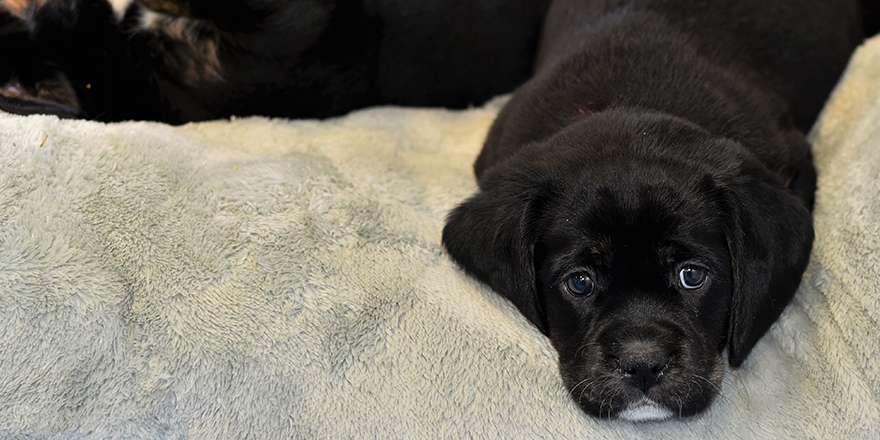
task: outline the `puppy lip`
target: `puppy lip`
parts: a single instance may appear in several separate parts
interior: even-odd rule
[[[672,411],[647,398],[644,398],[628,406],[618,414],[618,418],[632,422],[644,422],[665,420],[673,417]]]

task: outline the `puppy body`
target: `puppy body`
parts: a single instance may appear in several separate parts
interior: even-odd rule
[[[329,117],[369,105],[382,104],[465,107],[513,89],[530,75],[540,24],[550,0],[460,2],[455,0],[430,0],[415,2],[398,0],[140,0],[128,6],[121,21],[106,0],[4,0],[0,13],[0,39],[23,33],[32,42],[27,59],[0,57],[0,84],[15,78],[27,82],[26,89],[38,94],[43,77],[20,73],[33,70],[60,72],[69,79],[79,100],[79,116],[103,120],[150,119],[174,123],[252,114],[288,117]],[[43,112],[60,113],[47,104]],[[14,106],[1,105],[14,112]]]
[[[638,420],[693,416],[707,408],[720,388],[725,347],[730,365],[739,366],[794,294],[809,257],[813,236],[811,215],[816,176],[804,135],[861,37],[858,3],[832,0],[740,1],[639,0],[613,1],[556,0],[548,13],[535,76],[518,90],[499,115],[475,164],[480,191],[451,213],[442,238],[451,256],[470,272],[507,297],[549,337],[559,353],[560,371],[573,397],[588,414]]]

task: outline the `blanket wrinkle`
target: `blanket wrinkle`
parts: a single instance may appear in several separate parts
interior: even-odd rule
[[[739,370],[727,370],[719,397],[707,413],[692,420],[640,424],[587,417],[561,383],[552,346],[510,303],[466,274],[450,260],[439,243],[446,213],[476,190],[471,164],[505,98],[469,110],[375,108],[324,121],[241,118],[172,127],[147,121],[109,124],[0,113],[0,438],[81,439],[595,438],[612,439],[870,439],[880,437],[880,283],[880,37],[861,46],[811,134],[820,181],[814,219],[817,235],[811,261],[796,298]]]

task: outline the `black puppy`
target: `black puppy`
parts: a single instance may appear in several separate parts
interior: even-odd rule
[[[17,113],[51,113],[102,120],[147,119],[176,123],[251,114],[286,117],[329,117],[374,104],[464,107],[512,90],[530,76],[541,22],[550,0],[489,0],[477,2],[450,0],[141,0],[133,3],[119,20],[106,0],[0,0],[0,108]]]
[[[816,179],[809,146],[804,137],[856,45],[862,40],[858,2],[839,0],[555,0],[549,10],[534,77],[516,91],[495,122],[475,166],[480,191],[450,214],[442,237],[449,254],[469,272],[512,301],[528,319],[549,337],[558,352],[561,375],[576,402],[589,414],[639,421],[691,416],[706,410],[721,387],[724,348],[731,366],[738,367],[792,298],[808,260],[813,239],[811,212]]]

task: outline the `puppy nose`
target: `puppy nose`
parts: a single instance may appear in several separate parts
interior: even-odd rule
[[[659,382],[667,366],[667,359],[658,359],[657,360],[645,362],[641,361],[634,361],[625,363],[621,360],[621,369],[626,377],[633,386],[645,393]]]
[[[623,373],[625,380],[629,381],[631,385],[645,393],[654,386],[659,383],[667,368],[670,357],[670,353],[653,344],[641,341],[625,343],[618,357],[620,371]]]

